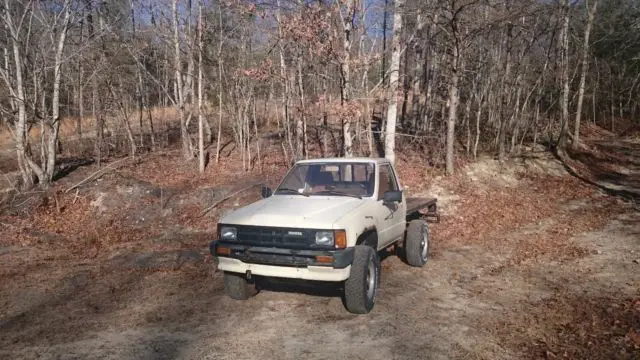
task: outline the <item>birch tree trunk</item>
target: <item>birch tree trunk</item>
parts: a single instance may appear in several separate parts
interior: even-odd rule
[[[343,56],[340,62],[341,84],[341,105],[343,108],[348,105],[351,100],[350,65],[351,60],[350,56],[351,50],[351,38],[356,11],[355,0],[346,0],[346,6],[347,10],[346,12],[347,18],[342,20],[344,34],[343,45]],[[345,115],[344,110],[341,116],[343,141],[343,152],[345,157],[349,157],[353,156],[351,131],[350,128],[351,119]]]
[[[388,103],[386,118],[385,140],[385,156],[391,163],[395,163],[395,133],[397,118],[397,91],[398,87],[401,47],[402,18],[404,7],[404,0],[395,0],[394,19],[393,29],[392,48],[389,76]]]
[[[31,187],[34,183],[32,167],[28,164],[28,158],[26,150],[27,145],[26,122],[27,115],[26,110],[23,73],[22,60],[22,55],[20,51],[18,40],[18,35],[13,23],[12,15],[10,13],[10,5],[9,0],[4,0],[4,21],[11,38],[11,42],[13,53],[13,57],[15,68],[15,84],[8,87],[15,98],[14,103],[17,108],[17,120],[14,134],[16,145],[16,152],[18,165],[21,173],[24,188]],[[7,72],[10,66],[6,66]],[[8,77],[8,74],[4,76]]]
[[[174,51],[174,66],[176,86],[175,86],[181,132],[183,157],[188,160],[192,157],[191,142],[190,140],[185,118],[185,101],[181,70],[180,39],[179,35],[178,22],[177,0],[172,0],[172,13],[173,27],[174,35],[173,33]]]
[[[197,31],[198,63],[198,105],[197,103],[198,111],[198,143],[199,165],[199,170],[202,174],[205,169],[204,146],[204,131],[203,100],[204,93],[203,78],[203,69],[202,65],[203,61],[202,45],[203,17],[202,10],[203,4],[203,0],[198,0],[198,27]]]
[[[222,32],[221,29],[219,33],[218,56],[218,126],[217,133],[216,156],[216,163],[219,163],[220,153],[221,148],[222,126],[223,97],[223,83],[222,79],[223,73],[222,44],[223,46],[222,36]],[[219,28],[222,29],[222,9],[220,3],[218,8],[219,16]]]
[[[575,120],[575,124],[573,140],[573,147],[577,146],[579,139],[580,126],[583,103],[585,88],[586,76],[588,65],[589,43],[590,34],[598,4],[598,0],[595,0],[590,10],[588,8],[588,0],[585,1],[585,6],[588,10],[588,17],[584,35],[584,40],[582,57],[581,72],[579,90]]]
[[[282,89],[282,105],[283,127],[285,134],[285,139],[291,151],[293,148],[290,129],[289,108],[289,84],[285,59],[284,48],[283,42],[281,40],[278,45],[280,65],[280,75],[283,88]],[[279,40],[283,38],[281,19],[281,5],[280,0],[276,0],[276,21],[278,25],[278,34]]]
[[[78,97],[77,99],[79,108],[78,109],[78,118],[76,124],[76,135],[81,139],[82,133],[82,123],[84,116],[84,84],[83,86],[84,71],[83,67],[84,59],[78,57],[77,65],[78,67]],[[80,24],[79,35],[81,44],[84,42],[84,9],[82,15],[83,19]]]
[[[418,124],[422,103],[422,84],[421,80],[423,76],[424,71],[422,67],[424,61],[423,57],[424,53],[424,47],[422,42],[423,30],[425,23],[419,9],[416,18],[416,30],[417,38],[414,43],[415,61],[413,74],[412,95],[412,123],[412,129],[414,132],[418,128]]]
[[[562,29],[560,39],[561,44],[560,48],[561,56],[561,84],[562,88],[561,111],[561,128],[557,143],[558,148],[564,148],[566,143],[566,133],[568,128],[569,112],[568,108],[569,104],[569,57],[568,55],[569,37],[568,33],[569,29],[569,15],[570,5],[569,0],[564,0],[562,4]]]
[[[43,185],[47,185],[53,180],[59,135],[60,119],[59,113],[60,107],[60,88],[62,61],[63,52],[66,42],[66,37],[71,17],[71,13],[70,0],[66,0],[64,4],[65,14],[56,49],[54,67],[54,78],[52,100],[51,138],[49,137],[47,145],[47,163],[45,171],[45,179],[43,179]]]
[[[450,175],[454,173],[454,153],[455,131],[455,124],[457,116],[458,98],[458,88],[459,76],[458,72],[459,52],[457,44],[454,44],[452,51],[453,53],[451,59],[451,82],[449,88],[449,108],[447,124],[446,147],[446,174]]]
[[[305,98],[302,73],[302,55],[297,60],[297,79],[301,113],[297,123],[297,155],[299,158],[303,157],[308,158],[307,149],[306,119],[306,113]]]

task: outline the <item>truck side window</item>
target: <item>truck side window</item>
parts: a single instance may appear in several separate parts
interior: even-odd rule
[[[397,191],[398,187],[392,170],[391,169],[390,165],[380,165],[380,178],[378,199],[382,199],[385,192],[390,191]]]

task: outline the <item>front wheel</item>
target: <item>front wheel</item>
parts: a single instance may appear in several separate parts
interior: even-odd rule
[[[354,259],[351,268],[350,277],[345,281],[344,297],[346,309],[351,313],[360,314],[365,314],[370,312],[373,307],[379,284],[380,272],[380,263],[377,253],[372,247],[361,245],[356,245],[354,253]]]
[[[237,300],[245,300],[256,294],[257,290],[254,284],[249,283],[249,282],[243,274],[234,273],[228,272],[224,272],[223,279],[224,277],[224,285],[225,293],[231,298]]]
[[[429,249],[429,234],[426,222],[422,220],[411,220],[407,228],[407,229],[404,249],[407,263],[412,266],[421,267],[427,262]]]

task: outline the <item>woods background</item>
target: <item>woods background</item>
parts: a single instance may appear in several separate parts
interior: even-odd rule
[[[474,158],[484,151],[502,159],[544,146],[555,151],[579,144],[580,130],[593,124],[616,133],[637,131],[640,106],[640,4],[634,0],[545,1],[535,0],[424,0],[230,1],[190,0],[70,0],[46,1],[2,0],[0,38],[3,59],[0,64],[0,146],[3,151],[3,173],[18,172],[20,187],[47,186],[59,174],[61,154],[99,162],[107,156],[123,153],[133,157],[179,144],[185,160],[196,159],[202,172],[209,161],[217,162],[224,146],[234,146],[240,152],[244,171],[259,165],[268,152],[278,151],[286,163],[310,156],[385,156],[393,160],[398,146],[422,154],[431,165],[453,173],[459,157]],[[265,149],[267,141],[280,146]]]

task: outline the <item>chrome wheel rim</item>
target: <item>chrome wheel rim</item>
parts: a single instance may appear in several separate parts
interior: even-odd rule
[[[427,226],[423,226],[422,231],[422,237],[420,245],[421,251],[421,255],[423,260],[426,260],[428,255],[428,231],[426,227]]]
[[[375,289],[376,275],[375,266],[373,261],[370,261],[369,263],[366,280],[367,292],[367,298],[373,301]]]

